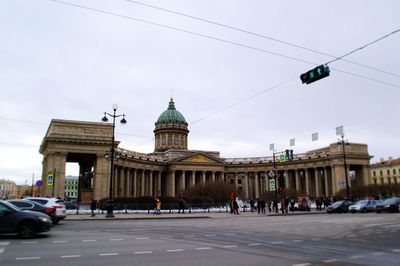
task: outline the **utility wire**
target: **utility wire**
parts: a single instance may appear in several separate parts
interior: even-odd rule
[[[201,37],[241,47],[261,52],[270,54],[288,59],[316,66],[320,64],[298,58],[274,52],[256,47],[220,38],[191,31],[154,22],[137,18],[116,13],[81,5],[76,4],[59,0],[48,0],[50,1],[61,4],[78,8],[80,8],[99,13],[118,17],[130,20],[144,23],[177,31]],[[351,72],[346,72],[347,74],[352,75],[356,77],[383,84],[389,86],[400,88],[400,85],[383,81],[376,79],[372,79],[368,77],[359,74],[355,74]]]
[[[398,29],[381,37],[377,39],[354,50],[341,56],[326,63],[327,64],[329,64],[338,60],[340,60],[345,57],[354,53],[367,47],[367,46],[371,45],[388,37],[399,32],[400,32],[400,29]]]
[[[266,35],[253,32],[243,29],[225,24],[198,17],[180,12],[164,8],[157,6],[144,3],[132,0],[125,0],[128,2],[148,7],[167,12],[173,14],[189,18],[211,24],[243,33],[266,39],[293,47],[308,51],[313,53],[335,58],[335,59],[327,63],[331,63],[335,61],[340,60],[369,69],[389,75],[400,78],[399,74],[392,73],[381,69],[363,64],[356,62],[344,59],[343,58],[348,55],[355,52],[355,51],[340,57],[336,56],[303,46],[289,42],[277,39]],[[373,42],[373,43],[385,38],[395,33],[400,30],[399,29]],[[367,46],[356,49],[359,50],[366,47]]]

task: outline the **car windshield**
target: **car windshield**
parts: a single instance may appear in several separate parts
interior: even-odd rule
[[[1,202],[8,207],[17,211],[22,211],[20,208],[11,203],[4,201]]]
[[[358,205],[364,205],[368,204],[368,200],[361,200],[356,203]]]
[[[387,204],[394,204],[399,201],[399,198],[390,198],[388,199],[387,199],[382,203]]]
[[[334,203],[331,205],[334,207],[340,206],[343,202],[344,201],[338,201]]]

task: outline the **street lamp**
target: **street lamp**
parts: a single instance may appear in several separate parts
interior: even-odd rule
[[[102,118],[102,122],[108,122],[108,120],[107,115],[113,118],[112,129],[112,136],[111,157],[111,162],[110,177],[109,192],[109,196],[107,202],[107,211],[106,218],[114,218],[113,209],[114,206],[113,201],[113,177],[114,157],[114,144],[115,136],[114,138],[115,126],[115,118],[123,116],[120,122],[122,124],[126,124],[127,122],[125,118],[125,114],[120,115],[116,115],[116,110],[118,109],[118,105],[114,104],[112,107],[113,111],[113,114],[108,113],[104,111],[104,117]]]
[[[270,150],[272,150],[273,154],[273,174],[270,174],[270,178],[271,176],[274,180],[275,186],[275,200],[276,202],[278,198],[278,194],[277,179],[276,163],[275,158],[275,147],[273,143],[271,144],[270,145]]]
[[[349,145],[348,141],[346,140],[344,140],[344,134],[342,134],[340,139],[338,141],[339,146],[341,143],[343,152],[344,165],[345,175],[346,189],[346,193],[348,200],[350,197],[350,192],[348,180],[348,174],[346,161],[345,146],[345,145]]]

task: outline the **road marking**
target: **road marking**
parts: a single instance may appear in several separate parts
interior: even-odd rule
[[[153,252],[151,251],[136,251],[138,252],[134,252],[134,254],[150,254]]]
[[[356,255],[349,258],[354,259],[362,258],[365,256],[360,255]]]
[[[115,256],[120,254],[118,253],[103,253],[99,254],[99,256]]]
[[[16,258],[16,260],[29,260],[40,259],[40,257],[20,257]]]
[[[164,237],[160,237],[160,239],[171,239],[173,237],[171,236],[166,236]]]
[[[264,244],[261,243],[253,243],[249,244],[249,246],[259,246]]]
[[[9,242],[0,242],[0,245],[9,245],[11,243]]]
[[[270,244],[283,244],[283,242],[281,241],[278,241],[274,242],[270,242]]]
[[[82,257],[82,255],[62,255],[61,258],[77,258]]]
[[[26,242],[22,242],[22,244],[37,244],[40,242],[36,241],[24,241]]]
[[[327,259],[329,260],[325,260],[322,262],[327,263],[336,262],[340,260],[336,259]]]
[[[304,241],[302,240],[293,240],[293,242],[298,243]]]
[[[196,248],[196,250],[209,250],[213,248],[210,247],[198,247],[200,248]]]
[[[82,242],[96,242],[98,240],[82,240]]]
[[[136,240],[147,240],[150,238],[146,237],[142,237],[140,238],[136,238]]]
[[[400,249],[393,249],[395,250],[391,250],[394,252],[400,252]]]
[[[232,236],[236,234],[234,233],[227,233],[223,235],[229,236]]]
[[[374,252],[376,253],[372,253],[372,255],[377,256],[385,254],[385,252]]]
[[[110,241],[124,241],[124,239],[110,239]]]
[[[300,264],[293,264],[293,266],[309,266],[312,264],[308,263],[304,263]]]
[[[53,241],[53,243],[67,243],[69,241]]]
[[[203,236],[207,237],[213,237],[217,236],[213,234],[210,234],[206,235]]]
[[[184,238],[189,238],[196,237],[194,235],[185,235]]]
[[[166,252],[181,252],[184,250],[182,249],[174,249],[170,250],[166,250]]]
[[[223,246],[223,248],[235,248],[239,246],[236,245],[232,245],[228,246]]]

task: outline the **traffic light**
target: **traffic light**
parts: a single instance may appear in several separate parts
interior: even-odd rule
[[[300,75],[300,78],[303,84],[305,84],[303,83],[309,84],[325,77],[329,76],[330,71],[328,65],[321,65],[307,72]]]
[[[293,150],[285,150],[285,156],[287,161],[292,161],[293,159]]]

